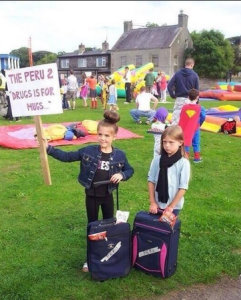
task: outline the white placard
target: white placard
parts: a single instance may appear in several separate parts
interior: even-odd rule
[[[6,70],[6,76],[8,88],[8,92],[10,99],[13,117],[55,114],[63,113],[59,82],[59,77],[56,63],[36,66],[18,69]]]

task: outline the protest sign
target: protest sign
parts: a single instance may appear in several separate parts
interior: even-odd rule
[[[59,82],[59,77],[56,62],[51,64],[41,65],[18,69],[6,70],[6,76],[8,88],[13,117],[45,115],[63,113]]]

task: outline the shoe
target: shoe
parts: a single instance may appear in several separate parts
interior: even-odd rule
[[[201,158],[196,158],[192,161],[194,161],[194,163],[199,163],[203,162],[203,159]]]
[[[88,266],[87,262],[85,262],[82,269],[83,272],[89,272]]]
[[[124,102],[124,104],[130,104],[130,102]]]
[[[139,124],[142,124],[142,121],[140,120],[135,123]]]
[[[15,122],[21,122],[23,120],[18,119],[20,120],[16,120]]]
[[[151,124],[149,123],[151,122],[147,120],[145,123],[147,125]]]

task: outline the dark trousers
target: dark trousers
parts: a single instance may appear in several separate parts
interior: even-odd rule
[[[68,109],[69,107],[66,97],[66,94],[63,94],[62,108],[64,109]]]
[[[88,223],[98,220],[99,207],[101,207],[103,218],[104,219],[106,219],[113,218],[114,212],[114,205],[113,196],[114,195],[110,194],[104,197],[97,197],[86,195],[86,207]]]
[[[125,85],[126,97],[126,102],[129,102],[130,104],[131,100],[131,93],[130,89],[131,87],[131,83],[127,83],[126,81]]]

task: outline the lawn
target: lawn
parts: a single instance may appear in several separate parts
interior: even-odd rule
[[[180,216],[182,222],[177,271],[171,278],[162,280],[133,269],[127,277],[97,283],[91,279],[89,273],[82,273],[82,266],[85,261],[86,251],[86,217],[84,199],[84,190],[77,181],[79,163],[65,164],[48,157],[52,181],[52,186],[46,186],[43,179],[38,149],[16,150],[0,148],[0,168],[1,172],[0,201],[1,224],[0,229],[0,300],[110,300],[145,299],[163,295],[174,289],[180,289],[196,283],[212,283],[224,274],[237,278],[241,271],[241,213],[240,196],[241,192],[240,167],[240,148],[241,139],[221,134],[217,134],[201,131],[201,142],[203,163],[195,164],[191,161],[192,174],[189,189],[185,197],[185,204]],[[124,99],[119,99],[121,120],[119,125],[143,136],[143,139],[116,140],[114,146],[124,150],[130,163],[134,168],[136,174],[128,181],[120,184],[120,209],[130,211],[129,223],[132,224],[136,213],[141,210],[148,210],[147,176],[153,153],[154,137],[145,131],[151,126],[134,124],[128,112],[135,104],[123,105]],[[102,118],[103,112],[100,106],[95,110],[82,107],[82,100],[77,100],[76,110],[70,110],[58,115],[42,116],[42,123],[74,122],[86,119],[98,120]],[[241,107],[241,102],[214,102],[200,102],[206,108],[229,104]],[[63,150],[76,150],[80,146],[61,146]],[[23,118],[21,124],[33,124],[33,119]],[[0,126],[14,124],[0,118]],[[173,103],[164,105],[169,109],[173,109]]]

